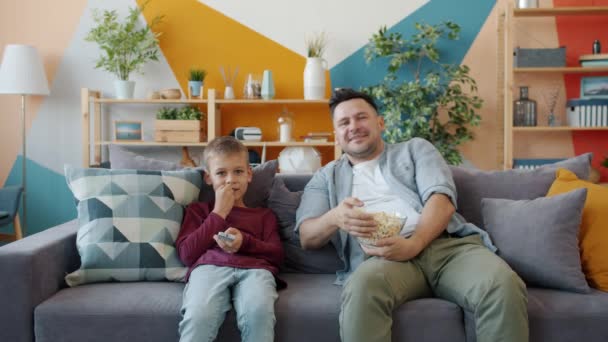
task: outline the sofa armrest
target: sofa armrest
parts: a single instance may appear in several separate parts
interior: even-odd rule
[[[36,306],[53,295],[66,285],[64,279],[67,272],[71,272],[79,267],[80,261],[76,246],[77,221],[75,220],[54,227],[4,246],[0,248],[0,341],[34,341],[34,310]]]

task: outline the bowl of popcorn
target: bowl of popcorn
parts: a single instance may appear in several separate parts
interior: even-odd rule
[[[358,237],[359,242],[363,245],[373,247],[375,247],[378,240],[398,235],[406,222],[407,216],[396,213],[391,214],[386,212],[374,212],[370,214],[372,214],[375,221],[377,225],[377,229],[370,238],[366,238]]]

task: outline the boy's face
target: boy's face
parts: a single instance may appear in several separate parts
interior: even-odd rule
[[[230,185],[234,193],[236,203],[242,201],[244,195],[247,189],[249,183],[252,179],[252,170],[248,163],[248,157],[243,153],[232,153],[228,154],[213,154],[208,158],[207,165],[207,172],[205,174],[205,179],[206,183],[213,186],[216,191],[220,186],[225,184]]]

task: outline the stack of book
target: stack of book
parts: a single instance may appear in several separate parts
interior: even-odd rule
[[[307,135],[300,137],[304,139],[304,142],[316,143],[323,142],[327,142],[331,136],[331,133],[327,132],[309,132]]]
[[[593,67],[608,66],[608,54],[591,54],[587,55],[582,55],[579,57],[579,61],[582,67]]]

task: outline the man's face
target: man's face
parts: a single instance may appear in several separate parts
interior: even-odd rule
[[[384,121],[382,117],[378,115],[372,106],[362,99],[353,99],[340,103],[334,110],[334,115],[333,122],[335,131],[336,139],[342,149],[350,158],[352,162],[358,162],[373,159],[382,151],[383,143],[381,135],[384,128]]]
[[[241,201],[247,189],[249,183],[252,179],[252,171],[248,163],[248,159],[244,153],[233,153],[220,155],[212,154],[207,161],[207,172],[205,174],[205,179],[206,183],[213,186],[216,191],[221,185],[228,184],[234,192],[236,202]]]

